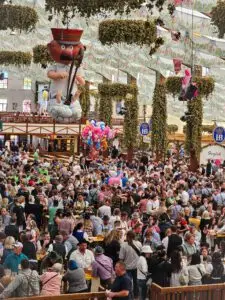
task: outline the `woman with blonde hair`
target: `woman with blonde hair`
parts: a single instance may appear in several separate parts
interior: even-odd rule
[[[15,241],[14,237],[10,236],[9,236],[7,237],[6,238],[4,244],[3,257],[2,255],[1,263],[3,264],[5,260],[9,254],[13,253],[13,249],[14,247]]]
[[[120,242],[122,234],[122,232],[117,230],[116,230],[112,230],[105,236],[104,243],[105,255],[109,257],[113,260],[113,267],[119,260]]]

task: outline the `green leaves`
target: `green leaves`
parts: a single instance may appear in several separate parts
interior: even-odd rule
[[[156,82],[153,99],[152,123],[152,150],[156,152],[156,155],[159,160],[161,158],[165,156],[167,145],[167,108],[166,89],[165,84],[158,82]]]
[[[214,7],[213,8],[211,13],[212,17],[212,24],[216,26],[218,28],[219,34],[218,32],[218,37],[222,39],[223,37],[224,39],[225,29],[225,1],[221,0],[218,0],[217,3],[218,4]]]
[[[48,65],[48,64],[53,62],[53,61],[49,53],[48,49],[46,45],[38,45],[33,48],[33,60],[35,64]]]
[[[23,31],[29,32],[34,30],[37,22],[38,22],[38,15],[36,11],[34,9],[27,6],[13,5],[1,5],[0,8],[0,30],[5,30],[9,29],[13,30],[17,29]]]
[[[30,65],[32,60],[32,56],[29,52],[13,51],[0,51],[0,65],[9,65],[22,66],[26,65],[26,66]]]
[[[99,110],[100,118],[104,121],[109,125],[111,125],[112,111],[113,104],[112,100],[119,101],[125,100],[125,107],[127,111],[124,118],[124,140],[125,144],[128,149],[133,149],[135,146],[137,141],[138,123],[138,99],[137,101],[138,90],[137,86],[133,84],[107,83],[102,83],[98,86],[100,97],[100,101]]]

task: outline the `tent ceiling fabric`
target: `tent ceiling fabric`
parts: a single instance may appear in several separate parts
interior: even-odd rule
[[[84,35],[82,41],[87,47],[84,64],[86,79],[97,83],[102,81],[101,74],[111,80],[124,82],[126,77],[125,73],[123,74],[117,70],[125,70],[138,79],[139,91],[140,91],[139,100],[142,104],[151,104],[155,81],[155,73],[148,68],[155,68],[166,77],[174,74],[173,58],[181,58],[186,64],[191,63],[191,56],[190,45],[185,38],[187,32],[192,35],[191,27],[192,23],[192,9],[188,8],[177,7],[173,19],[168,13],[166,9],[161,13],[161,17],[165,23],[165,28],[157,26],[158,35],[165,39],[165,43],[153,57],[148,56],[149,48],[145,47],[141,48],[134,45],[130,46],[123,44],[115,45],[111,47],[106,46],[102,46],[98,39],[98,24],[102,19],[97,17],[87,21],[86,19],[78,17],[71,21],[70,27],[75,27],[84,28]],[[206,74],[214,77],[217,83],[215,91],[209,100],[204,102],[204,119],[210,121],[215,118],[225,121],[224,114],[225,102],[220,95],[225,93],[225,83],[224,79],[225,71],[225,61],[220,57],[225,57],[225,40],[217,38],[209,17],[197,11],[193,11],[194,29],[194,39],[195,49],[194,53],[195,63],[203,66]],[[45,44],[51,40],[51,36],[50,27],[61,26],[59,17],[55,16],[51,22],[48,21],[48,15],[44,9],[45,0],[15,0],[13,3],[35,7],[39,15],[40,20],[34,33],[19,33],[15,35],[10,35],[10,31],[0,31],[1,41],[1,50],[11,49],[24,51],[31,50],[36,44]],[[19,77],[23,72],[24,76],[29,76],[36,80],[43,80],[46,76],[46,71],[34,65],[29,68],[15,68],[11,66],[7,67],[9,72],[13,72]],[[172,97],[168,97],[168,114],[179,118],[186,108],[186,104],[180,102]],[[143,6],[141,10],[134,12],[130,18],[141,19],[146,19],[147,12]],[[173,41],[171,37],[171,30],[179,30],[181,33],[181,40],[177,42]],[[201,0],[211,6],[216,5],[216,0]],[[182,70],[180,76],[184,73],[185,66],[182,65]]]

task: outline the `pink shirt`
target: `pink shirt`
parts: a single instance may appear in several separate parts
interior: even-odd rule
[[[51,295],[60,295],[61,281],[61,277],[58,273],[54,272],[45,272],[44,274],[40,276],[40,280],[42,284],[42,288],[40,296],[41,295],[46,295],[44,296]]]

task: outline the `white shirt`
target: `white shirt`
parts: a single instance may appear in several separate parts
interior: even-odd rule
[[[169,238],[167,235],[164,239],[163,237],[162,243],[164,246],[165,248],[166,253],[167,252],[168,246]]]
[[[188,205],[189,199],[189,194],[185,191],[184,190],[181,194],[181,199],[183,207],[184,206]]]
[[[146,278],[146,276],[148,272],[148,267],[146,258],[142,256],[140,256],[138,261],[137,264],[137,279],[140,279],[145,280]]]
[[[111,217],[111,207],[106,205],[104,205],[99,208],[100,217],[102,217],[106,215],[110,217]]]
[[[83,268],[90,268],[95,259],[94,260],[94,255],[91,250],[86,249],[85,253],[83,255],[78,249],[74,251],[73,251],[70,256],[70,260],[75,260],[78,266],[78,267]]]

